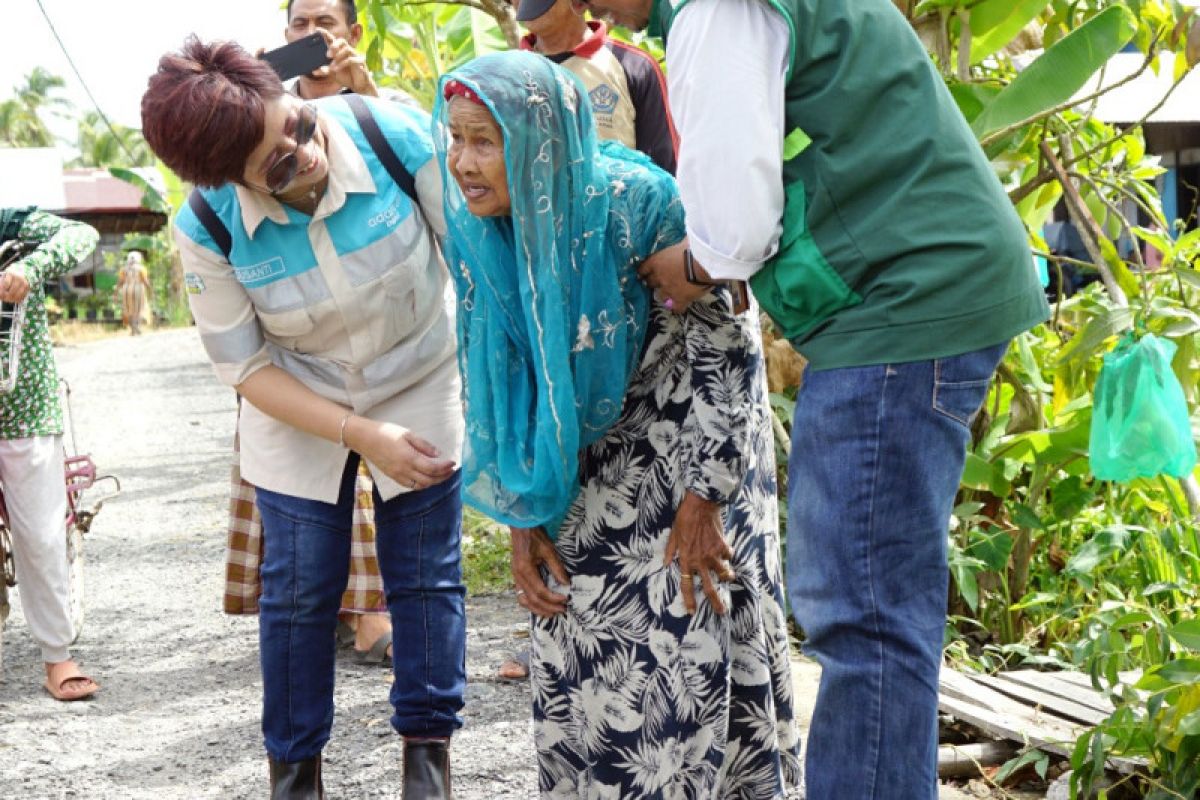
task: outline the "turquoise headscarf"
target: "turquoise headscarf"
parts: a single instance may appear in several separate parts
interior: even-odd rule
[[[620,416],[625,389],[640,357],[651,297],[634,272],[639,259],[666,245],[658,222],[673,208],[670,239],[683,238],[682,214],[672,179],[640,155],[619,146],[599,148],[587,94],[574,76],[536,53],[506,52],[481,57],[443,77],[434,117],[434,136],[444,181],[448,234],[444,252],[459,295],[458,330],[467,437],[462,460],[465,502],[501,522],[518,527],[544,526],[552,537],[578,490],[579,451],[601,437]],[[447,82],[458,81],[482,100],[502,129],[511,205],[511,217],[475,217],[446,166],[448,103],[443,97]],[[645,232],[633,204],[647,204]],[[618,177],[629,175],[630,192]]]

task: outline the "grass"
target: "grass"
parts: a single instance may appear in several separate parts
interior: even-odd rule
[[[464,508],[463,523],[463,563],[464,581],[470,595],[492,594],[511,590],[513,586],[509,563],[509,536],[506,528],[492,521],[473,509]]]

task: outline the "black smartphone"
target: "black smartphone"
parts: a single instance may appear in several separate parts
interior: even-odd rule
[[[299,76],[307,74],[331,62],[327,55],[328,45],[320,33],[315,33],[289,43],[282,47],[263,53],[261,59],[271,65],[283,82]]]

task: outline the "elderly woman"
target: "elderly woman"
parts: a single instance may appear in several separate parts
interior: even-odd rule
[[[450,795],[447,746],[451,733],[459,727],[465,679],[464,591],[460,571],[461,483],[456,463],[462,432],[451,291],[429,227],[442,225],[440,173],[434,162],[427,113],[393,104],[334,97],[310,103],[286,93],[271,68],[232,43],[205,44],[191,38],[180,52],[163,56],[142,101],[143,133],[158,156],[182,178],[204,188],[177,216],[176,229],[193,315],[216,374],[244,397],[239,423],[242,474],[255,488],[264,531],[260,639],[264,695],[263,726],[274,799],[321,797],[321,753],[332,728],[336,620],[349,565],[355,477],[362,458],[374,477],[378,557],[395,635],[407,645],[394,653],[393,726],[404,738],[404,797],[444,799]],[[414,185],[402,185],[396,162]]]
[[[463,461],[465,501],[510,526],[517,600],[533,613],[531,673],[540,788],[546,798],[780,798],[800,778],[780,569],[772,439],[756,313],[734,314],[729,292],[718,286],[681,316],[670,313],[637,281],[636,264],[684,236],[682,213],[673,180],[644,157],[613,143],[598,147],[587,96],[573,77],[543,57],[505,52],[478,59],[445,77],[436,116],[447,137],[434,137],[448,173],[446,255],[460,298],[459,331],[467,430]]]
[[[131,335],[140,335],[142,318],[145,311],[146,294],[153,290],[145,264],[141,251],[133,250],[128,253],[125,263],[120,272],[115,290],[121,297],[123,321],[130,326]]]

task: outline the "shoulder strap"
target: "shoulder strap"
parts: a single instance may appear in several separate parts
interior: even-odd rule
[[[341,95],[353,112],[357,121],[373,151],[394,181],[414,203],[419,203],[414,178],[398,157],[384,136],[377,122],[362,97],[354,93]]]
[[[232,238],[228,229],[198,189],[193,189],[188,198],[188,205],[221,251],[227,261],[229,261],[232,247]]]

